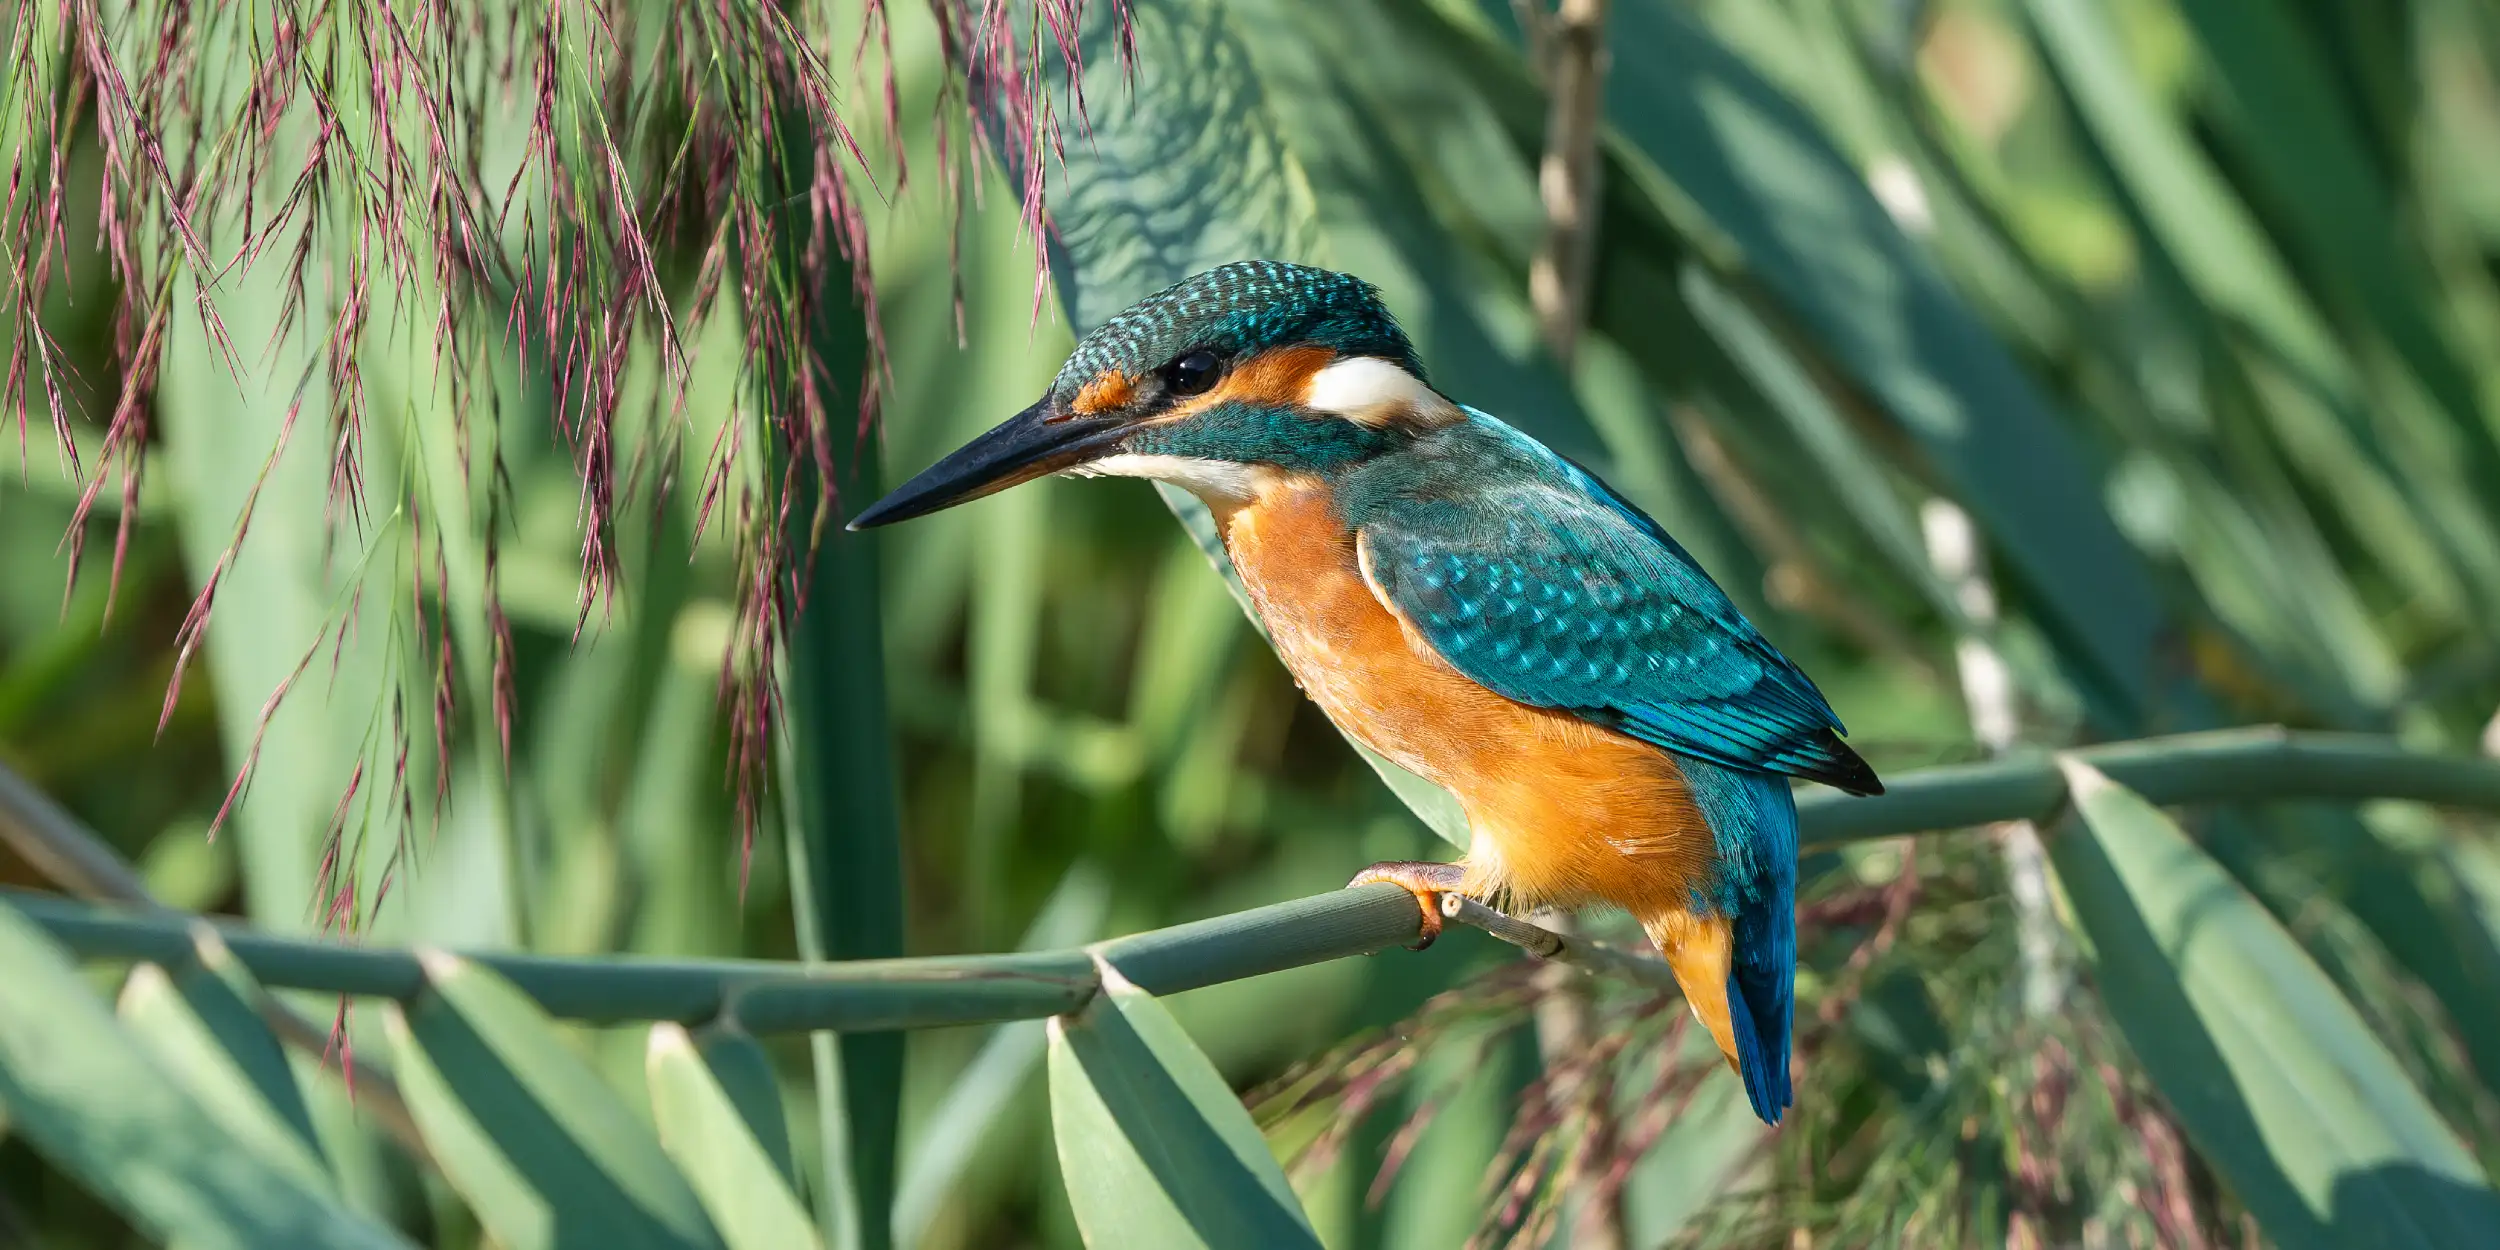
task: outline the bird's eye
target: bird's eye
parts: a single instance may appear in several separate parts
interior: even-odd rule
[[[1221,362],[1212,351],[1196,350],[1181,356],[1170,363],[1163,372],[1169,391],[1179,395],[1198,395],[1210,390],[1221,375]]]

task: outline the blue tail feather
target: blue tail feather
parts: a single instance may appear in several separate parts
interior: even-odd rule
[[[1776,775],[1739,771],[1688,759],[1678,759],[1686,781],[1714,836],[1720,864],[1719,888],[1711,902],[1733,918],[1733,953],[1728,986],[1731,1023],[1742,1076],[1754,1111],[1765,1123],[1776,1124],[1793,1100],[1789,1071],[1793,1021],[1793,989],[1796,959],[1795,900],[1799,822],[1788,780]]]

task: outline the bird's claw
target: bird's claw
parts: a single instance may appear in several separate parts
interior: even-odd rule
[[[1408,949],[1418,951],[1429,948],[1442,933],[1444,922],[1440,895],[1457,891],[1463,880],[1463,870],[1459,865],[1425,861],[1390,861],[1372,865],[1356,875],[1348,884],[1347,889],[1378,883],[1395,884],[1407,890],[1415,899],[1421,911],[1420,937]]]

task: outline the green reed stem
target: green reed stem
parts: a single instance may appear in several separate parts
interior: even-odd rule
[[[471,958],[505,975],[555,1017],[592,1022],[672,1020],[693,1024],[728,1016],[756,1034],[820,1030],[865,1033],[1042,1017],[1079,1007],[1098,987],[1088,950],[1098,952],[1145,990],[1166,994],[1409,944],[1419,935],[1420,914],[1402,889],[1379,885],[1318,895],[1110,940],[1086,949],[939,958],[874,959],[825,964],[483,953]],[[2326,800],[2397,799],[2500,812],[2500,762],[2414,752],[2387,738],[2257,728],[2114,743],[2074,752],[2114,779],[2162,805]],[[2052,758],[2042,755],[1904,773],[1880,799],[1853,799],[1817,792],[1800,802],[1809,847],[2017,819],[2048,821],[2065,805],[2065,784]],[[240,925],[220,925],[225,943],[264,985],[404,1000],[425,984],[415,953],[266,935]],[[91,958],[179,962],[190,957],[189,917],[0,889],[0,904],[16,907],[74,952]],[[12,825],[11,792],[0,788],[0,829]]]

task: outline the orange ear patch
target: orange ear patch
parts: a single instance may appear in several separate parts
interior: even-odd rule
[[[1312,376],[1335,360],[1335,353],[1326,347],[1303,345],[1262,352],[1238,363],[1206,398],[1211,402],[1235,401],[1275,407],[1300,406]]]
[[[1072,401],[1072,409],[1080,415],[1092,415],[1125,407],[1135,396],[1135,383],[1128,375],[1117,370],[1108,370],[1098,375],[1083,386]]]

